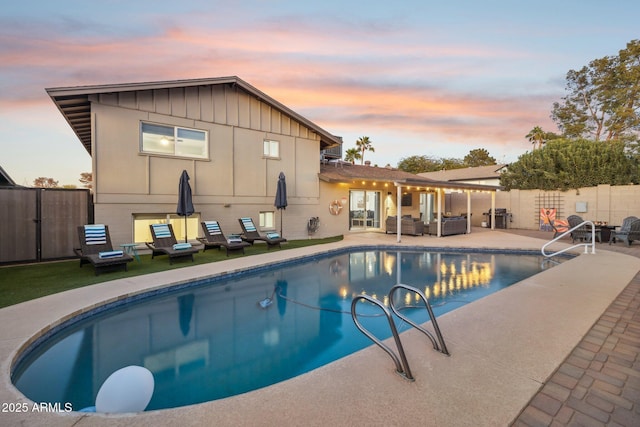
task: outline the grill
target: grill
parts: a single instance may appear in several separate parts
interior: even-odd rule
[[[506,229],[508,221],[506,220],[511,218],[511,214],[507,212],[507,208],[496,208],[495,213],[495,228],[502,229]],[[489,228],[491,228],[491,209],[487,212],[483,213]]]

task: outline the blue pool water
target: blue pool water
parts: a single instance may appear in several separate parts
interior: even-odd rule
[[[145,366],[154,374],[155,388],[148,410],[181,406],[232,396],[292,378],[338,359],[372,344],[354,325],[350,312],[351,298],[364,292],[386,303],[389,289],[398,282],[423,290],[438,316],[542,271],[545,263],[540,255],[459,252],[443,253],[402,250],[361,250],[317,257],[282,265],[178,287],[103,309],[63,326],[24,354],[13,370],[12,379],[17,388],[34,402],[71,403],[75,411],[93,405],[98,389],[112,372],[129,365]],[[390,337],[389,326],[376,307],[365,302],[359,306],[360,321],[380,338]],[[419,324],[428,321],[427,312],[411,294],[394,297],[405,304],[404,314]],[[397,321],[399,332],[409,329],[405,322]],[[272,304],[264,307],[259,303],[269,297]]]

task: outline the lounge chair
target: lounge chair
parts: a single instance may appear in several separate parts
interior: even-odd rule
[[[201,225],[205,236],[196,238],[205,245],[203,252],[210,248],[218,248],[225,247],[228,257],[230,252],[235,251],[240,251],[244,254],[244,248],[251,245],[247,242],[243,241],[240,237],[231,237],[227,238],[222,231],[218,221],[202,221]]]
[[[639,218],[632,216],[624,218],[622,224],[618,230],[615,230],[610,233],[609,244],[614,243],[619,239],[621,239],[629,233],[630,227],[633,222]]]
[[[571,235],[572,241],[574,244],[576,240],[587,242],[591,242],[592,232],[591,227],[586,224],[572,231],[571,230]],[[584,221],[580,216],[574,215],[570,215],[567,219],[569,230],[584,222]],[[595,236],[601,243],[601,232],[598,228],[595,232]]]
[[[127,272],[127,264],[134,260],[131,256],[121,251],[114,251],[111,242],[108,226],[100,224],[91,224],[77,227],[80,247],[74,249],[75,253],[80,257],[80,268],[85,264],[92,264],[97,275],[106,270],[114,270],[122,268]]]
[[[632,242],[640,240],[640,219],[636,219],[630,223],[628,232],[624,233],[616,233],[616,238],[624,242],[625,242],[626,246],[630,246]]]
[[[267,249],[271,249],[273,247],[281,247],[281,243],[287,241],[287,239],[283,238],[276,232],[272,232],[262,235],[258,232],[256,227],[251,218],[245,217],[238,220],[243,230],[242,237],[243,240],[253,245],[255,241],[264,241],[267,245]]]
[[[190,258],[193,263],[193,254],[197,253],[198,249],[192,247],[190,243],[178,243],[175,237],[171,224],[151,224],[150,227],[153,243],[146,242],[146,244],[152,251],[152,259],[158,255],[167,255],[171,265],[174,259],[185,258]]]

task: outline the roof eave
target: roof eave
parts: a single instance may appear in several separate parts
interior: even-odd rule
[[[87,151],[91,154],[91,125],[90,121],[91,103],[88,98],[92,95],[117,92],[138,91],[209,85],[230,84],[235,84],[258,99],[262,100],[293,119],[303,124],[320,137],[320,148],[322,149],[342,144],[340,139],[315,124],[236,76],[213,78],[139,83],[129,83],[72,87],[46,88],[47,93],[81,142]]]

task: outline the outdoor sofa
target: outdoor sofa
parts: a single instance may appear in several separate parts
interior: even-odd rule
[[[457,216],[455,217],[443,217],[441,227],[441,236],[444,236],[460,234],[467,234],[467,219],[463,216]],[[437,235],[437,220],[429,223],[428,231],[429,235]]]
[[[403,216],[401,219],[401,234],[408,235],[413,235],[415,236],[424,234],[424,223],[420,219],[409,216]],[[397,216],[388,216],[385,222],[386,230],[385,232],[394,234],[397,233]]]

